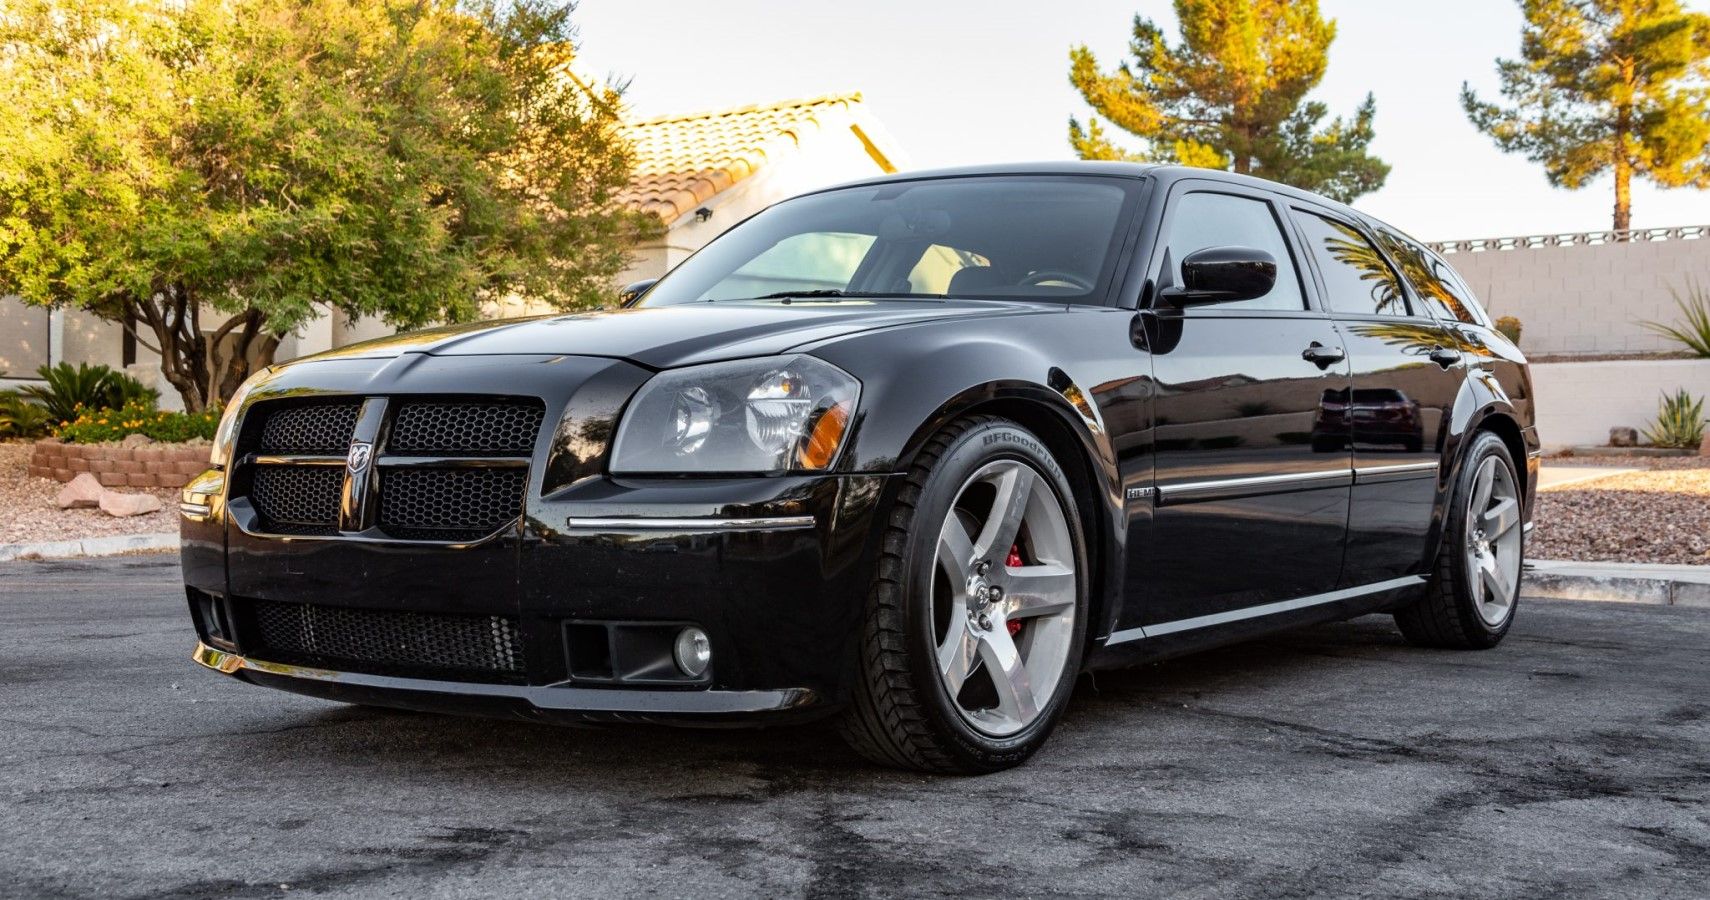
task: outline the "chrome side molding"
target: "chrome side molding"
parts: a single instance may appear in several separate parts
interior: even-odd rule
[[[1106,646],[1210,627],[1322,605],[1423,584],[1427,581],[1424,575],[1412,575],[1385,581],[1287,600],[1196,617],[1116,631],[1105,640]]]

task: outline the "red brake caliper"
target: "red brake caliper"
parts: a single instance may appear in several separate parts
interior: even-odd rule
[[[1025,565],[1018,545],[1012,545],[1006,558],[1005,565],[1010,568],[1017,568]],[[1022,621],[1014,619],[1006,620],[1007,630],[1012,638],[1018,635],[1022,627]]]

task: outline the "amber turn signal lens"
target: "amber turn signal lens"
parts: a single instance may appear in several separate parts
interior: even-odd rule
[[[798,453],[799,463],[803,469],[820,470],[827,469],[835,457],[845,433],[849,418],[848,405],[840,403],[827,409],[818,419],[814,425],[808,440]]]

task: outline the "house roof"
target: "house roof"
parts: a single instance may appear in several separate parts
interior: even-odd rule
[[[617,198],[628,208],[655,215],[668,225],[798,146],[808,129],[823,128],[832,117],[846,117],[857,112],[862,100],[860,93],[846,93],[715,111],[661,117],[627,124],[625,130],[635,149],[635,161],[630,184]],[[892,172],[896,169],[877,146],[858,129],[869,153],[884,171]]]

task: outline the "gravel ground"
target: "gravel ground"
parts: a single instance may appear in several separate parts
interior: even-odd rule
[[[1603,464],[1636,468],[1640,471],[1541,490],[1534,519],[1537,525],[1527,552],[1532,558],[1587,561],[1710,565],[1710,461],[1703,458],[1599,461]],[[1551,459],[1552,465],[1571,461]]]
[[[54,497],[64,485],[52,479],[27,477],[31,442],[0,442],[0,544],[45,542],[115,535],[177,531],[175,489],[125,488],[126,493],[152,493],[163,501],[163,508],[155,513],[122,519],[113,517],[97,509],[59,510],[54,504]]]

